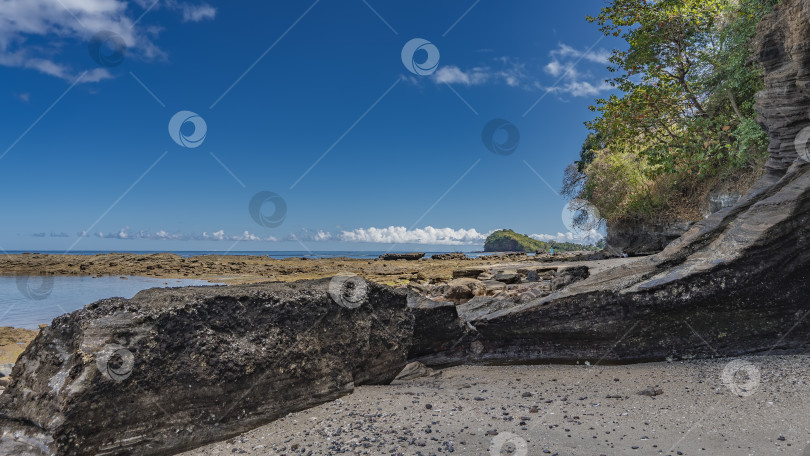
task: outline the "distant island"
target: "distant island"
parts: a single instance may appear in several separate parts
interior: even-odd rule
[[[556,252],[589,251],[597,251],[604,248],[604,241],[600,241],[597,245],[584,245],[567,242],[562,243],[554,241],[540,241],[518,233],[510,229],[499,230],[489,235],[485,241],[484,248],[484,252],[527,252],[532,253],[540,251],[551,251],[552,249]]]

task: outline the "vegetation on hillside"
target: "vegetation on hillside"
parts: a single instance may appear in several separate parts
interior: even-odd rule
[[[495,232],[489,235],[485,241],[484,247],[484,251],[489,252],[526,252],[533,253],[537,251],[549,251],[553,248],[555,252],[565,252],[589,250],[599,250],[604,247],[603,243],[597,244],[597,246],[587,246],[568,242],[562,243],[554,241],[540,241],[518,233],[509,229],[503,229]]]
[[[638,220],[699,219],[700,203],[712,189],[723,184],[741,187],[751,183],[761,172],[767,153],[767,136],[755,121],[754,96],[763,86],[761,69],[753,57],[751,42],[760,18],[772,9],[778,0],[611,0],[598,16],[588,18],[608,36],[620,37],[628,43],[626,49],[613,51],[609,70],[617,75],[610,82],[621,92],[596,101],[592,109],[598,116],[587,125],[591,131],[583,145],[579,160],[566,169],[563,191],[569,197],[582,199],[594,205],[607,223]]]

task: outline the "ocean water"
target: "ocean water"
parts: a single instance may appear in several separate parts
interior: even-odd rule
[[[239,255],[262,256],[278,259],[302,257],[310,258],[314,259],[319,258],[330,258],[341,257],[363,259],[374,259],[385,253],[412,253],[412,251],[406,252],[395,251],[391,252],[383,251],[233,251],[229,252],[223,251],[82,251],[76,250],[67,253],[73,255],[91,255],[113,253],[151,254],[160,253],[170,253],[178,255],[185,258],[202,255]],[[64,254],[67,252],[61,251],[32,251],[6,251],[10,254],[34,253],[47,254]],[[485,252],[463,252],[469,257],[473,258],[483,255],[490,255],[493,253]],[[425,252],[427,257],[441,253],[449,253],[445,251],[443,252]]]
[[[39,324],[50,324],[52,319],[63,314],[72,312],[100,299],[112,297],[132,298],[140,290],[158,287],[176,287],[213,284],[203,280],[150,278],[142,277],[118,277],[106,276],[97,278],[70,276],[0,276],[0,326],[8,326],[32,329],[36,329]]]

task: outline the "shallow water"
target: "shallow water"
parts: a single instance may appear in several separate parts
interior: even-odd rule
[[[131,298],[141,290],[158,287],[177,287],[199,285],[214,285],[203,280],[130,277],[125,278],[108,276],[96,278],[90,277],[60,276],[0,276],[0,326],[8,326],[32,329],[36,329],[39,324],[49,324],[55,317],[74,311],[103,298],[116,297]]]

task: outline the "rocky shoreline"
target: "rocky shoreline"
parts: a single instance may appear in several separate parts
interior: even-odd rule
[[[26,255],[0,258],[0,274],[110,274],[209,278],[241,285],[145,290],[131,299],[108,298],[56,319],[39,333],[14,365],[8,387],[0,396],[0,454],[170,454],[214,444],[207,452],[303,454],[418,454],[497,454],[506,447],[525,456],[530,449],[548,454],[796,454],[807,449],[810,427],[805,405],[810,340],[810,168],[805,144],[795,144],[808,132],[809,0],[785,0],[759,25],[756,47],[767,74],[757,107],[771,140],[767,174],[732,206],[709,215],[655,256],[587,262],[584,257],[557,258],[504,256],[477,259],[397,257],[391,260],[271,260],[257,257],[181,258],[174,255],[73,257]],[[279,419],[305,418],[308,424],[291,430]],[[429,369],[445,367],[446,381],[437,381]],[[643,366],[603,366],[647,361],[669,362]],[[375,390],[394,381],[407,386],[386,387],[384,397]],[[365,386],[367,394],[340,399]],[[541,366],[554,363],[581,364],[577,366]]]
[[[330,277],[341,271],[360,275],[373,282],[395,286],[408,284],[412,281],[423,282],[438,282],[453,279],[452,271],[469,266],[483,266],[507,262],[530,261],[544,263],[583,260],[592,256],[594,252],[576,252],[557,255],[528,255],[521,253],[509,253],[493,254],[471,259],[462,254],[438,254],[431,258],[422,258],[423,254],[391,256],[386,259],[327,258],[323,259],[295,258],[275,259],[264,256],[232,255],[203,255],[186,258],[170,253],[146,254],[118,253],[91,255],[20,254],[0,255],[0,275],[72,275],[95,276],[137,276],[184,279],[203,279],[231,284],[252,283],[263,281],[291,281]]]

